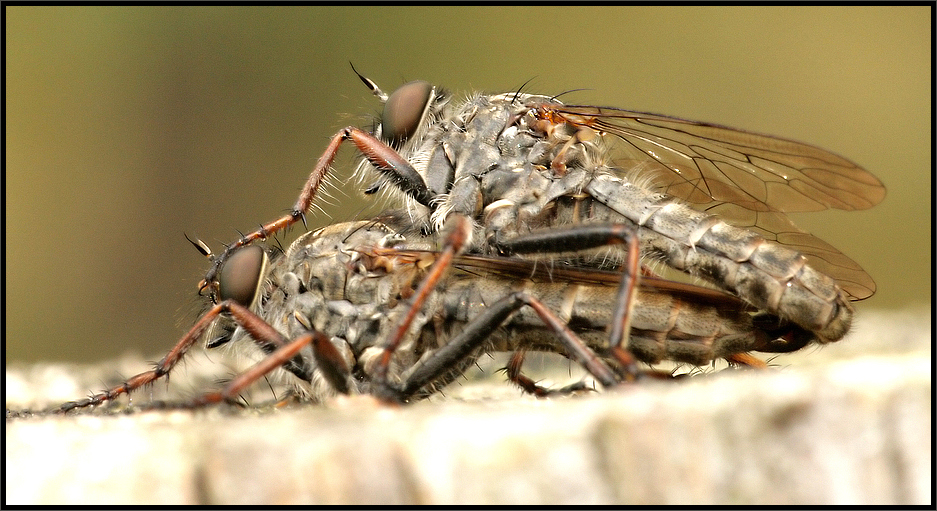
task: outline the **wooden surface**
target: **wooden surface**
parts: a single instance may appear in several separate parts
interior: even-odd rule
[[[227,406],[189,411],[94,412],[61,416],[8,413],[6,428],[6,503],[11,504],[452,504],[927,504],[932,497],[932,370],[928,310],[906,314],[863,312],[859,330],[840,344],[774,360],[777,367],[766,372],[730,371],[664,383],[650,383],[580,396],[542,400],[523,395],[501,380],[501,375],[452,387],[443,396],[405,407],[384,407],[365,397],[336,399],[323,405],[245,410]],[[119,370],[127,375],[146,366],[131,358],[84,369],[45,365],[6,369],[7,408],[17,410],[79,397]],[[197,379],[203,372],[219,377],[217,365],[194,362],[186,366],[184,374]],[[143,392],[133,398],[136,407],[151,399]],[[180,376],[169,387],[189,388]]]

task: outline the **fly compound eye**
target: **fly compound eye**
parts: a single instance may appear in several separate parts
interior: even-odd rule
[[[250,307],[258,294],[267,263],[267,256],[263,249],[257,246],[247,246],[236,251],[230,256],[221,269],[218,276],[218,294],[221,301],[231,299],[246,307]]]
[[[413,135],[420,123],[433,93],[433,88],[431,84],[425,81],[414,81],[403,85],[397,89],[390,95],[385,104],[382,117],[382,138],[394,144],[398,144]]]

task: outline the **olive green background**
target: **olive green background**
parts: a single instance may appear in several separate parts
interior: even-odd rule
[[[423,78],[458,92],[513,90],[532,78],[527,90],[550,94],[587,87],[564,97],[568,102],[600,104],[715,122],[814,143],[860,163],[886,183],[888,194],[883,204],[865,212],[820,212],[797,217],[797,222],[857,260],[878,282],[878,293],[858,308],[875,308],[898,309],[931,302],[931,15],[929,7],[745,7],[741,8],[463,7],[6,7],[6,360],[95,361],[136,350],[156,360],[196,319],[196,284],[209,264],[183,239],[183,232],[202,238],[215,248],[289,208],[314,163],[337,128],[350,124],[365,125],[380,105],[351,72],[348,61],[388,91],[407,80]],[[312,227],[380,211],[349,178],[354,150],[343,147],[330,195],[309,218]]]

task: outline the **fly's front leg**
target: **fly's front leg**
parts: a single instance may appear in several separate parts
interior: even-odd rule
[[[623,378],[628,381],[635,381],[640,374],[636,359],[626,348],[635,296],[639,275],[639,247],[636,230],[632,227],[624,224],[582,224],[555,228],[547,231],[535,231],[496,244],[498,250],[506,254],[521,254],[569,252],[571,246],[578,250],[585,250],[615,244],[626,244],[625,258],[621,282],[616,295],[609,338],[609,352],[620,365]]]
[[[303,335],[292,341],[288,342],[256,364],[230,381],[222,390],[206,394],[185,405],[187,407],[198,407],[216,403],[233,401],[239,394],[265,375],[289,362],[307,345],[312,343],[315,351],[326,349],[334,350],[327,336],[318,331],[314,331]],[[342,393],[347,393],[346,387]],[[330,383],[334,380],[329,377]]]
[[[305,224],[305,212],[309,210],[318,189],[324,180],[333,161],[342,143],[347,140],[352,141],[365,158],[370,162],[399,188],[425,206],[429,207],[432,197],[422,178],[410,164],[392,148],[374,136],[358,128],[346,127],[333,136],[328,146],[311,173],[291,211],[274,221],[264,224],[258,229],[243,236],[237,241],[227,247],[215,260],[204,280],[207,283],[213,282],[219,269],[232,252],[259,239],[262,240],[301,221]]]
[[[234,300],[228,299],[212,307],[152,369],[129,378],[121,384],[85,399],[66,403],[53,411],[63,413],[79,408],[99,405],[152,383],[168,374],[218,317],[223,314],[229,314],[235,322],[247,331],[252,340],[264,350],[273,353],[259,364],[229,383],[223,391],[207,395],[191,404],[198,405],[216,402],[229,399],[275,367],[292,364],[296,367],[307,366],[296,354],[305,345],[312,341],[317,360],[328,357],[328,349],[335,349],[324,335],[314,331],[291,342],[261,318]]]
[[[168,374],[198,340],[218,316],[224,313],[230,313],[236,321],[250,331],[255,338],[267,343],[278,346],[286,344],[285,338],[268,325],[260,318],[233,300],[226,300],[211,308],[150,371],[143,372],[128,379],[121,384],[82,400],[65,403],[54,411],[63,413],[78,408],[96,406],[147,385]]]

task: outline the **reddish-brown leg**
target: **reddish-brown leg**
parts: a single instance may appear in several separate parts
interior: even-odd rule
[[[342,143],[347,140],[352,141],[361,153],[399,188],[422,204],[429,206],[432,198],[421,177],[412,167],[406,159],[401,156],[392,148],[377,138],[358,128],[346,127],[335,134],[309,176],[295,204],[290,212],[271,222],[264,224],[258,229],[243,236],[237,241],[228,246],[216,259],[203,281],[202,289],[214,282],[217,273],[229,255],[238,248],[258,240],[262,240],[300,221],[305,222],[305,212],[309,210],[318,189],[324,180],[333,161]]]
[[[411,300],[407,314],[395,330],[388,343],[384,348],[374,373],[375,384],[379,387],[388,387],[388,372],[393,354],[406,335],[415,317],[450,265],[453,259],[462,249],[472,232],[472,220],[461,216],[453,216],[452,220],[454,228],[447,238],[445,246],[430,269]]]
[[[767,368],[767,364],[760,359],[747,353],[737,353],[724,358],[731,364],[739,365],[759,369],[763,369]]]
[[[302,348],[311,343],[329,343],[328,337],[319,332],[313,332],[303,335],[281,347],[253,366],[230,381],[222,390],[206,394],[188,403],[188,407],[197,407],[232,400],[260,378],[286,363],[296,355]]]
[[[525,352],[518,351],[513,353],[505,369],[506,374],[509,380],[520,387],[524,391],[537,397],[548,397],[552,395],[563,394],[569,394],[577,392],[595,390],[585,385],[582,381],[571,384],[559,389],[551,389],[541,386],[521,372],[521,368],[525,358]]]
[[[73,409],[99,405],[107,401],[112,400],[123,394],[127,394],[139,388],[152,383],[158,379],[167,375],[197,341],[216,318],[223,313],[229,313],[237,323],[243,327],[258,344],[280,347],[287,345],[287,339],[261,318],[233,300],[226,300],[214,306],[199,319],[196,323],[164,357],[155,365],[154,369],[136,375],[116,386],[82,400],[65,403],[58,408],[56,412],[67,412]]]

